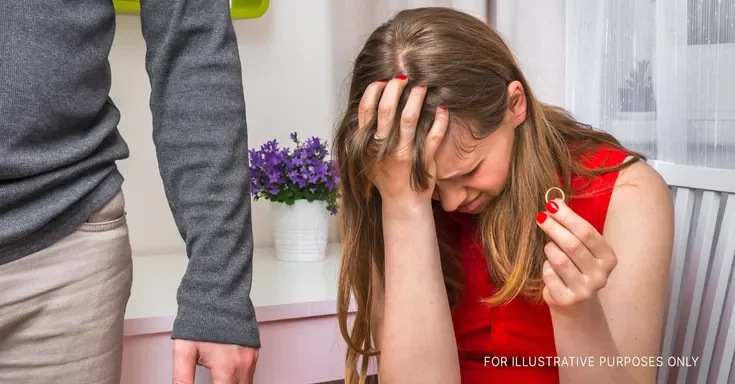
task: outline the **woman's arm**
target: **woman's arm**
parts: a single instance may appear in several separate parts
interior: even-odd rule
[[[385,204],[383,208],[383,227],[385,243],[385,286],[382,324],[376,324],[381,351],[379,370],[381,383],[459,383],[459,371],[457,351],[448,299],[442,273],[431,202],[424,205],[404,206]]]
[[[639,162],[622,171],[612,196],[602,237],[614,251],[617,261],[603,288],[582,305],[570,310],[551,310],[558,356],[592,357],[592,367],[560,366],[561,383],[654,383],[659,363],[667,364],[659,358],[659,347],[665,309],[668,276],[673,244],[673,205],[668,187],[659,175],[647,164]],[[634,362],[619,359],[624,357],[646,359]]]
[[[376,143],[385,142],[394,126],[395,117],[400,116],[398,145],[382,158],[377,168],[371,172],[371,180],[381,194],[385,265],[384,306],[375,313],[383,313],[380,317],[374,316],[372,320],[380,323],[374,325],[381,354],[378,368],[381,382],[389,384],[418,383],[430,383],[448,384],[459,383],[459,366],[448,298],[443,278],[431,199],[434,187],[432,179],[425,191],[415,191],[411,186],[414,137],[426,90],[423,86],[412,87],[403,111],[397,111],[400,98],[407,84],[406,76],[398,76],[387,82],[372,83],[367,89],[361,101],[359,119],[360,126],[364,129],[374,120],[377,111]],[[434,175],[436,171],[434,155],[446,131],[449,118],[447,108],[437,108],[435,119],[426,138],[425,161],[429,174]]]

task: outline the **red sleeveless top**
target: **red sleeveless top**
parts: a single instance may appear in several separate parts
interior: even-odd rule
[[[558,369],[553,365],[556,351],[552,324],[549,309],[545,302],[534,304],[522,297],[516,298],[504,306],[490,308],[479,300],[492,296],[493,288],[489,278],[486,259],[482,246],[482,242],[470,217],[460,214],[451,214],[451,218],[460,226],[459,244],[461,251],[466,287],[460,302],[452,309],[452,315],[460,362],[461,380],[462,384],[515,383],[529,383],[542,384],[559,382]],[[611,172],[592,179],[573,178],[572,185],[579,194],[601,191],[591,196],[572,199],[568,204],[576,213],[589,222],[602,234],[609,201],[619,172]],[[581,161],[588,168],[600,168],[620,165],[629,154],[618,150],[598,150]]]

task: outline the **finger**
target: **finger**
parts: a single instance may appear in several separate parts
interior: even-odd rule
[[[556,273],[563,281],[565,285],[575,292],[584,286],[584,278],[579,270],[570,258],[552,241],[549,241],[544,248],[544,252],[550,265]]]
[[[548,260],[543,263],[542,278],[551,297],[555,302],[561,304],[569,301],[571,294],[570,290],[565,284],[562,279],[555,271]]]
[[[399,148],[410,148],[415,137],[416,129],[417,125],[423,105],[425,94],[426,96],[426,86],[414,86],[411,90],[407,101],[401,113],[400,132]]]
[[[376,139],[382,140],[388,137],[396,115],[397,107],[399,103],[400,97],[408,81],[404,75],[400,75],[388,82],[384,89],[378,105],[378,124],[377,131],[375,135]]]
[[[555,199],[550,201],[546,205],[546,210],[554,220],[564,227],[580,241],[593,257],[609,261],[614,258],[614,254],[611,248],[600,233],[586,220],[578,215],[561,199]],[[564,244],[563,242],[558,244]]]
[[[439,106],[441,107],[437,107],[436,114],[433,124],[427,136],[426,149],[426,157],[432,160],[436,152],[442,141],[448,126],[449,114],[447,108]]]
[[[194,380],[197,358],[197,351],[196,346],[185,343],[174,341],[173,352],[173,384],[194,384]]]
[[[377,106],[381,95],[388,81],[379,81],[370,84],[366,89],[361,99],[358,109],[358,120],[359,128],[362,129],[366,127],[368,123],[375,118]]]
[[[594,273],[599,267],[598,262],[590,252],[580,240],[566,228],[559,223],[545,212],[541,212],[537,217],[537,222],[543,231],[548,234],[555,248],[559,250],[565,256],[565,260],[552,260],[552,266],[557,267],[556,262],[565,263],[567,258],[571,262],[573,267],[583,274],[587,274]],[[566,265],[561,266],[566,268]]]

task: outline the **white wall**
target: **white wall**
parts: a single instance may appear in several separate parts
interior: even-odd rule
[[[258,19],[234,21],[242,60],[250,149],[274,138],[287,144],[289,132],[297,131],[303,136],[316,135],[331,141],[333,128],[344,105],[352,61],[369,33],[396,10],[380,6],[372,0],[325,0],[308,2],[288,1],[272,1],[266,15]],[[144,65],[145,45],[141,34],[139,17],[118,15],[117,32],[110,56],[113,78],[111,96],[122,112],[120,130],[130,147],[131,157],[119,164],[126,179],[124,186],[133,251],[137,255],[183,252],[185,248],[173,221],[163,190],[151,137],[152,133],[150,112],[148,108],[149,85]],[[483,19],[488,10],[496,12],[495,19],[487,21],[498,27],[512,45],[538,96],[547,101],[563,104],[564,98],[564,66],[563,0],[555,0],[538,4],[530,0],[489,2],[478,0],[390,0],[404,7],[435,5],[451,5],[470,12]],[[253,204],[254,241],[257,247],[272,246],[270,202],[261,201]],[[337,241],[334,224],[329,240]]]
[[[288,142],[288,132],[297,131],[303,136],[317,135],[331,142],[333,124],[337,115],[337,78],[347,74],[337,75],[333,71],[331,10],[328,2],[272,1],[266,15],[259,19],[234,21],[243,65],[243,79],[247,110],[249,147],[259,147],[263,142],[276,138],[282,143]],[[123,188],[126,195],[131,241],[134,254],[141,255],[185,251],[184,245],[175,226],[163,191],[152,141],[151,115],[148,106],[149,85],[144,65],[145,46],[141,33],[140,22],[138,16],[118,16],[117,31],[110,58],[113,75],[111,96],[122,112],[120,130],[130,147],[131,157],[119,164],[126,181]],[[268,202],[261,201],[254,204],[253,219],[255,245],[263,247],[272,245],[270,207]],[[334,229],[330,235],[333,242],[336,238]]]
[[[496,0],[490,5],[495,17],[489,22],[496,27],[506,40],[515,55],[535,94],[543,101],[564,107],[565,96],[565,0],[547,0],[543,1],[531,0]]]

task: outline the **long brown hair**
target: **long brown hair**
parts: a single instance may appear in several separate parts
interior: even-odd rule
[[[380,353],[373,347],[371,327],[372,284],[384,284],[384,256],[380,196],[367,177],[382,156],[374,150],[375,120],[363,130],[358,130],[358,113],[361,97],[370,83],[402,73],[408,76],[409,83],[401,99],[397,113],[403,109],[411,87],[420,83],[428,88],[417,126],[412,180],[415,187],[426,188],[429,175],[423,164],[424,138],[432,123],[434,112],[439,105],[447,107],[452,117],[449,128],[460,129],[456,121],[470,121],[482,131],[475,134],[488,135],[498,127],[514,100],[509,97],[507,86],[517,80],[523,85],[527,104],[526,121],[516,129],[508,179],[500,194],[494,199],[479,221],[492,281],[497,290],[487,301],[489,305],[497,305],[521,295],[538,300],[542,287],[544,233],[534,223],[535,214],[543,209],[545,191],[552,186],[560,187],[570,197],[572,175],[592,177],[630,165],[587,169],[579,160],[589,149],[604,146],[625,150],[613,136],[580,123],[562,109],[545,104],[536,99],[509,48],[492,28],[470,15],[447,8],[421,8],[402,11],[376,29],[368,38],[354,64],[347,108],[338,126],[333,145],[341,179],[339,224],[342,242],[338,295],[338,314],[341,331],[348,347],[346,362],[346,383],[364,382],[369,357]],[[450,300],[454,303],[462,288],[462,274],[449,235],[438,230],[443,271]],[[389,150],[397,144],[398,130],[395,126],[386,142]],[[356,316],[351,328],[348,324],[348,312],[354,301]],[[372,269],[377,271],[379,279],[371,281]],[[640,154],[629,152],[638,159],[643,158]]]

